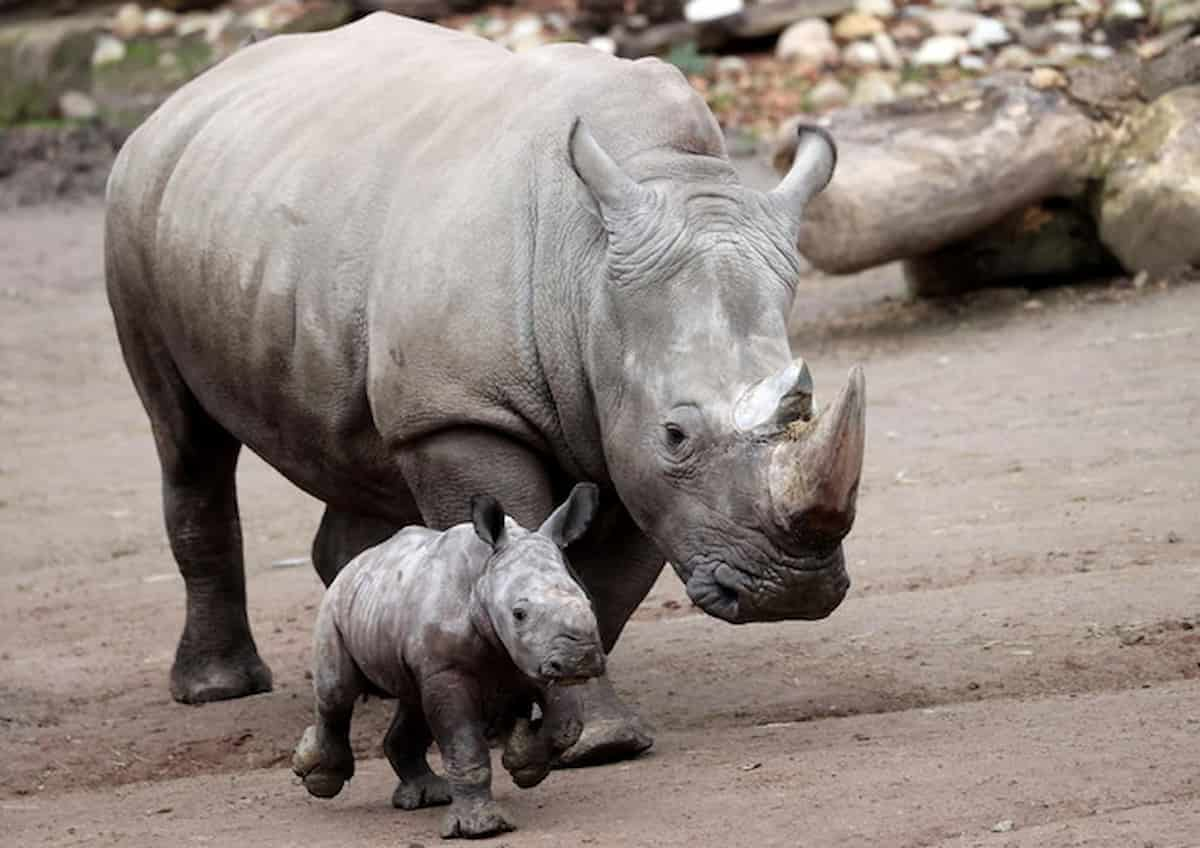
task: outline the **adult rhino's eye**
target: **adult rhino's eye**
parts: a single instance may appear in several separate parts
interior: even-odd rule
[[[527,617],[527,611],[522,607],[515,607],[513,610],[513,617],[516,622],[521,623],[525,621]]]
[[[673,451],[678,451],[687,443],[688,439],[687,433],[678,424],[672,423],[668,423],[664,426],[665,434],[665,439],[667,447]]]

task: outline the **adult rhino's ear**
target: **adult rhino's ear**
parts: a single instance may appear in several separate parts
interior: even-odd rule
[[[596,140],[581,119],[577,118],[572,126],[568,145],[572,167],[577,175],[588,189],[602,219],[609,224],[623,213],[644,203],[647,191],[622,170]]]
[[[579,483],[574,488],[566,501],[555,510],[539,528],[538,532],[554,541],[559,548],[565,548],[584,534],[597,512],[599,501],[599,489],[594,483]]]
[[[471,509],[473,526],[478,537],[484,542],[493,548],[497,548],[505,541],[506,531],[504,510],[496,499],[487,495],[477,495],[471,498]]]
[[[824,129],[816,125],[802,124],[797,127],[798,141],[792,166],[779,185],[768,194],[785,215],[799,225],[806,207],[811,200],[826,187],[832,178],[837,162],[837,147],[831,135]]]

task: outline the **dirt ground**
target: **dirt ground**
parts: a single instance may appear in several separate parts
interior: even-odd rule
[[[846,546],[855,587],[828,621],[732,627],[696,612],[669,571],[636,615],[610,664],[619,688],[658,730],[652,753],[623,765],[555,773],[539,788],[519,792],[498,772],[497,791],[523,828],[492,843],[513,846],[1200,846],[1200,286],[1181,281],[1135,288],[1126,282],[1042,292],[992,292],[943,304],[908,304],[893,268],[849,282],[805,280],[797,300],[794,337],[823,390],[832,391],[853,362],[864,362],[869,385],[868,450],[857,525]],[[434,845],[441,811],[399,812],[389,806],[392,778],[379,750],[388,705],[374,700],[360,710],[355,737],[362,759],[354,783],[333,802],[311,800],[290,774],[286,759],[308,719],[307,644],[321,585],[310,568],[280,562],[306,554],[320,508],[249,454],[240,471],[251,617],[260,649],[276,675],[274,693],[222,704],[186,708],[169,700],[166,677],[182,621],[184,594],[161,529],[158,475],[147,424],[120,361],[102,289],[99,203],[0,211],[0,829],[3,845]]]

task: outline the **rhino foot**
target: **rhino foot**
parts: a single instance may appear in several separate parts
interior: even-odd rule
[[[420,777],[400,781],[392,794],[392,806],[399,809],[412,810],[452,803],[449,785],[446,779],[432,773]]]
[[[640,720],[634,714],[625,717],[587,722],[577,742],[557,758],[554,765],[558,768],[582,767],[607,763],[633,758],[647,750],[653,745],[653,738]]]
[[[503,810],[494,800],[489,799],[485,801],[457,802],[452,805],[443,822],[441,833],[442,838],[481,838],[515,830],[516,826],[511,821]]]
[[[337,746],[322,746],[318,740],[318,732],[316,726],[308,726],[293,754],[292,764],[293,772],[302,779],[308,793],[319,798],[331,798],[337,795],[354,773],[353,754],[348,748],[343,751],[337,750]]]
[[[238,698],[271,691],[273,686],[272,673],[252,646],[232,656],[187,652],[181,644],[171,671],[170,688],[173,699],[184,704],[198,704]]]

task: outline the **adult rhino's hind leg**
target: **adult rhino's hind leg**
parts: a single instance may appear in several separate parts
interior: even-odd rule
[[[361,552],[390,538],[400,527],[410,523],[420,523],[421,517],[414,503],[409,519],[400,523],[327,507],[324,512],[312,546],[311,557],[314,567],[325,586],[329,586],[343,567]]]
[[[186,620],[170,676],[171,695],[178,701],[192,704],[235,698],[272,690],[272,673],[259,657],[247,618],[241,533],[234,477],[241,444],[204,411],[184,382],[167,350],[146,332],[136,309],[127,309],[118,286],[114,286],[110,268],[110,296],[121,345],[130,374],[150,420],[161,467],[164,518],[171,548],[186,586]]]
[[[162,462],[164,515],[171,548],[186,585],[186,620],[170,676],[172,696],[178,701],[191,704],[230,699],[272,690],[272,674],[259,656],[248,622],[241,532],[235,485],[235,469],[241,444],[218,425],[189,397],[178,397],[184,430],[160,438],[160,458]]]

